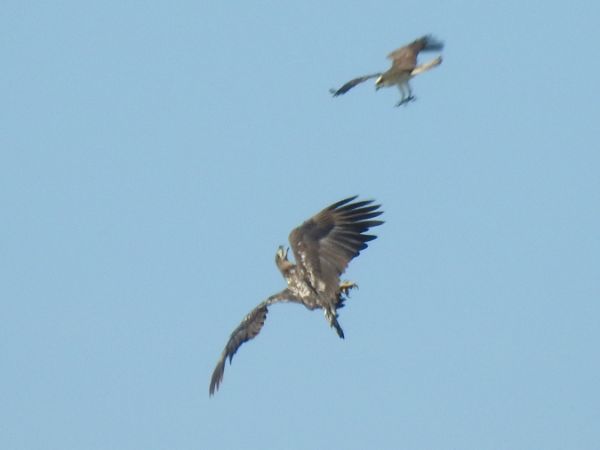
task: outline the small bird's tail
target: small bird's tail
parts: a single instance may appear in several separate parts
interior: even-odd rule
[[[438,57],[428,62],[415,67],[411,73],[412,76],[414,76],[422,73],[440,65],[442,62],[442,58],[443,57],[439,56]]]

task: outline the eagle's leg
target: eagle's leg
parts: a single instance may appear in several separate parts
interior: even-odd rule
[[[339,288],[341,293],[347,297],[348,297],[351,290],[355,288],[358,289],[358,285],[356,283],[349,281],[344,281],[340,283]]]
[[[331,310],[328,308],[324,308],[324,314],[329,323],[331,327],[335,329],[337,333],[340,338],[344,339],[344,333],[342,329],[337,320],[337,314],[335,310]]]

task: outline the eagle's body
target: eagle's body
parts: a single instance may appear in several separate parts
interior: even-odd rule
[[[442,60],[441,55],[425,64],[417,65],[417,56],[422,51],[438,51],[443,49],[443,43],[428,35],[422,37],[403,47],[396,49],[387,56],[392,60],[392,66],[385,72],[376,73],[359,77],[349,81],[338,89],[331,89],[330,92],[335,96],[341,95],[345,93],[355,86],[371,78],[377,78],[375,85],[377,90],[383,87],[398,86],[402,96],[400,101],[395,106],[399,106],[408,102],[415,100],[409,82],[409,80],[415,76],[441,64]]]
[[[255,337],[260,331],[264,323],[270,305],[279,302],[292,302],[301,304],[310,310],[323,309],[326,319],[342,339],[344,334],[337,320],[337,309],[341,308],[351,288],[356,287],[355,283],[345,282],[340,283],[340,276],[345,270],[349,262],[367,247],[367,242],[373,240],[376,236],[365,234],[371,227],[382,225],[382,220],[371,220],[380,215],[379,205],[372,205],[372,201],[359,201],[352,203],[357,197],[352,197],[333,204],[311,218],[290,233],[289,240],[297,264],[288,261],[287,252],[280,246],[276,252],[275,261],[287,284],[287,288],[263,301],[249,313],[231,335],[212,375],[209,391],[211,395],[218,389],[223,377],[226,358],[230,360],[243,343]]]

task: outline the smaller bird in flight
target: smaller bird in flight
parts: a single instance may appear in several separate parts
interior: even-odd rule
[[[398,86],[401,93],[401,99],[395,106],[405,105],[409,102],[416,100],[413,95],[409,80],[415,76],[431,69],[441,64],[442,60],[441,56],[421,65],[417,65],[417,55],[422,51],[439,51],[443,49],[443,43],[435,39],[430,35],[426,35],[403,47],[396,49],[386,57],[392,60],[392,67],[385,72],[381,72],[362,76],[349,81],[338,89],[330,89],[330,93],[335,97],[344,94],[357,85],[372,78],[378,78],[375,82],[376,91],[383,87]]]
[[[340,339],[345,336],[338,322],[337,310],[343,307],[350,290],[358,286],[354,283],[346,281],[340,283],[340,277],[352,259],[359,255],[376,236],[366,234],[370,228],[381,225],[383,221],[373,219],[381,215],[380,205],[374,204],[372,200],[354,201],[358,197],[354,196],[337,202],[324,209],[291,232],[289,238],[296,264],[288,260],[288,252],[280,245],[275,256],[275,262],[287,283],[287,288],[263,301],[254,308],[231,334],[212,375],[208,394],[213,395],[223,380],[226,359],[231,360],[241,345],[259,334],[265,322],[269,305],[280,302],[290,302],[302,304],[309,310],[322,309],[331,327],[335,329]]]

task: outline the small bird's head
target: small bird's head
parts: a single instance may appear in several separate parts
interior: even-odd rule
[[[378,77],[375,82],[376,91],[383,87],[384,85],[384,80],[382,75]]]

